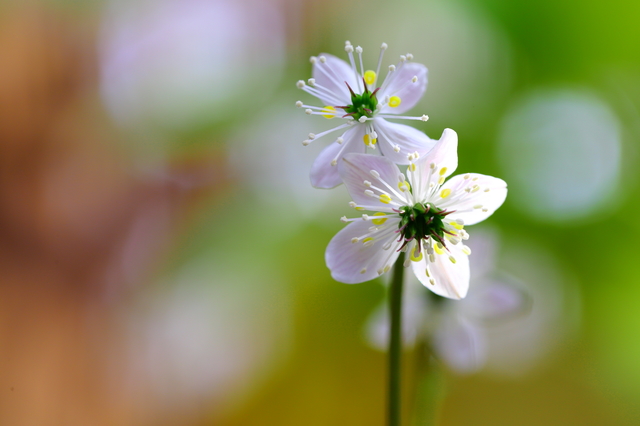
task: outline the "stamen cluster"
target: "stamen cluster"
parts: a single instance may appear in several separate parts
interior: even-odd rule
[[[363,78],[364,92],[360,94],[355,93],[350,86],[346,83],[351,95],[351,104],[347,106],[343,106],[337,107],[344,110],[346,114],[342,117],[351,117],[356,120],[360,120],[361,117],[371,118],[378,107],[378,101],[375,94],[378,92],[379,88],[375,89],[373,92],[369,90],[366,82]]]
[[[429,202],[427,203],[417,203],[412,206],[404,206],[399,211],[399,215],[401,219],[399,225],[399,231],[404,241],[402,248],[407,245],[410,241],[417,240],[418,243],[431,238],[445,246],[445,232],[447,232],[445,226],[444,219],[448,214],[453,213],[438,208],[433,204]]]

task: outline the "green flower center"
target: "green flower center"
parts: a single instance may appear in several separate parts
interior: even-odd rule
[[[401,208],[399,213],[401,220],[398,226],[406,244],[409,240],[416,239],[419,241],[431,237],[436,241],[444,245],[444,237],[445,231],[444,218],[450,213],[445,210],[441,210],[431,203],[417,203],[412,206],[405,206]]]
[[[351,94],[351,104],[342,108],[344,109],[346,115],[351,115],[355,120],[359,120],[362,116],[369,118],[373,117],[375,111],[378,104],[376,96],[378,89],[372,92],[368,88],[366,82],[363,81],[365,89],[362,94],[355,94],[348,84],[347,85]]]

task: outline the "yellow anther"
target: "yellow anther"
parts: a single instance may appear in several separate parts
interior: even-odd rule
[[[448,223],[450,224],[450,225],[459,230],[462,230],[464,227],[464,225],[462,225],[454,221]]]
[[[331,119],[335,117],[335,113],[336,111],[334,107],[332,106],[325,106],[322,111],[325,112],[327,112],[327,114],[323,114],[323,118],[324,117],[328,119]]]
[[[368,237],[362,240],[363,244],[374,240],[372,237]]]
[[[408,168],[409,168],[409,170],[413,172],[414,171],[416,171],[416,165],[413,163],[411,163]]]
[[[427,277],[431,277],[430,271],[428,267],[427,267],[425,271],[425,273]]]
[[[440,184],[444,183],[445,179],[444,176],[441,176],[438,181],[438,184],[442,185]]]
[[[463,245],[462,248],[462,252],[467,255],[470,255],[471,253],[471,251],[469,247],[465,245]]]
[[[389,204],[391,201],[391,197],[387,194],[381,194],[379,198],[382,203]]]
[[[444,248],[441,243],[438,242],[434,244],[433,247],[436,253],[440,255],[444,254]]]
[[[363,207],[355,207],[355,209],[361,211],[366,209]]]
[[[449,256],[449,260],[454,264],[456,263],[456,259],[452,256]]]
[[[381,225],[386,222],[387,218],[385,217],[377,219],[372,219],[371,222],[376,225]],[[373,215],[374,216],[385,216],[385,213],[381,212],[378,212]]]
[[[369,70],[365,72],[364,77],[366,84],[370,86],[374,84],[376,80],[376,75],[375,71]]]
[[[401,103],[401,98],[397,96],[392,96],[389,100],[389,106],[394,108],[399,106]]]
[[[441,177],[442,176],[447,172],[447,167],[442,167],[444,168],[441,168],[439,173]]]
[[[447,188],[442,190],[440,196],[442,197],[440,198],[445,198],[449,196],[451,192],[451,189]]]
[[[419,251],[416,256],[416,252],[418,252],[419,246],[417,245],[415,245],[413,250],[411,251],[410,258],[412,261],[417,262],[421,261],[423,259],[423,255],[422,251]]]
[[[405,181],[403,181],[398,183],[398,188],[402,191],[404,191],[409,192],[411,188],[409,182]]]
[[[363,136],[363,141],[365,145],[370,146],[370,145],[374,145],[377,143],[377,139],[371,139],[368,133]]]

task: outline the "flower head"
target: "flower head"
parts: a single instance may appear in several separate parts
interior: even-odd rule
[[[497,233],[486,228],[476,232],[468,243],[475,254],[470,257],[471,284],[468,294],[463,301],[443,299],[425,290],[413,274],[406,274],[404,279],[402,332],[404,345],[411,347],[423,341],[427,341],[430,351],[455,374],[470,374],[482,370],[486,373],[515,377],[528,372],[561,343],[565,343],[575,328],[577,319],[576,312],[579,302],[571,280],[564,279],[552,260],[534,246],[509,243],[508,249],[501,250]],[[388,306],[383,302],[371,315],[365,326],[365,338],[372,347],[379,350],[387,350],[389,337]]]
[[[335,279],[347,283],[357,283],[370,280],[388,271],[403,250],[407,255],[404,266],[412,265],[413,272],[423,285],[441,296],[457,299],[465,297],[469,284],[469,248],[462,242],[470,237],[463,227],[485,220],[504,202],[507,192],[506,183],[500,179],[479,174],[457,175],[445,183],[445,179],[457,168],[457,135],[452,129],[445,129],[441,138],[430,152],[422,158],[416,153],[410,154],[406,177],[394,163],[383,157],[361,154],[346,154],[337,168],[353,200],[350,204],[357,210],[375,211],[355,219],[342,218],[342,222],[351,222],[330,241],[325,254],[326,263]]]
[[[311,173],[311,185],[321,188],[330,188],[342,183],[336,166],[346,153],[365,153],[367,148],[374,149],[379,146],[382,154],[399,164],[408,164],[407,155],[413,152],[424,154],[434,146],[435,141],[413,127],[390,122],[386,119],[400,119],[425,121],[429,118],[425,115],[413,117],[401,115],[417,103],[426,89],[427,79],[427,68],[423,65],[411,62],[412,54],[402,55],[398,65],[390,65],[384,81],[378,86],[379,75],[386,44],[382,44],[376,70],[364,70],[361,47],[354,47],[347,41],[345,47],[351,65],[329,54],[312,57],[313,77],[306,82],[302,80],[297,82],[297,87],[315,96],[322,102],[324,106],[311,106],[299,101],[295,104],[309,115],[320,115],[328,119],[339,118],[344,122],[328,131],[317,134],[310,133],[302,145],[308,145],[313,141],[339,130],[343,131],[332,144],[324,149],[314,162]],[[359,70],[354,55],[354,50],[358,56]]]

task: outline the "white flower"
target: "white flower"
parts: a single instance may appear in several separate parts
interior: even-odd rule
[[[569,333],[573,330],[576,296],[570,285],[539,252],[512,245],[498,257],[498,235],[485,229],[475,233],[469,244],[475,254],[470,258],[471,270],[471,286],[467,296],[462,302],[442,299],[425,290],[415,277],[409,274],[405,277],[405,287],[403,293],[403,342],[408,348],[427,338],[430,349],[443,364],[458,374],[470,374],[480,370],[503,376],[518,376],[530,370],[560,342],[566,342]],[[365,332],[368,343],[377,350],[387,350],[389,335],[388,307],[384,303],[374,311],[366,325]],[[514,257],[534,266],[529,271],[514,262]]]
[[[465,298],[469,283],[469,248],[462,242],[470,236],[463,228],[486,219],[504,202],[507,192],[506,183],[500,179],[478,174],[457,175],[445,183],[444,181],[457,167],[457,133],[446,128],[436,145],[424,158],[417,160],[418,154],[409,155],[408,180],[388,158],[363,154],[346,154],[337,168],[353,200],[350,204],[357,210],[377,211],[354,219],[341,218],[343,222],[351,222],[332,239],[326,250],[325,259],[334,279],[347,283],[358,283],[373,279],[390,269],[402,250],[407,252],[405,266],[412,265],[413,272],[423,285],[441,296],[457,299]]]
[[[408,164],[407,155],[414,152],[425,155],[436,142],[423,133],[409,126],[389,122],[385,119],[428,120],[426,115],[415,117],[398,115],[407,111],[417,103],[426,89],[427,79],[427,69],[424,65],[410,62],[412,54],[402,55],[398,65],[391,65],[383,83],[377,88],[378,78],[386,45],[382,44],[376,71],[370,70],[365,71],[362,60],[362,47],[353,47],[347,40],[345,47],[352,65],[327,53],[310,59],[313,66],[313,78],[306,83],[302,80],[298,81],[297,87],[317,97],[325,105],[321,107],[305,105],[301,100],[295,103],[309,115],[321,115],[328,119],[340,117],[346,122],[330,130],[317,134],[310,133],[303,145],[308,145],[314,140],[338,130],[345,130],[333,143],[322,151],[312,166],[311,181],[313,186],[321,188],[332,188],[342,183],[336,165],[346,153],[358,152],[365,153],[367,147],[374,149],[379,145],[381,153],[397,164]],[[354,49],[358,55],[359,71],[353,54]]]

